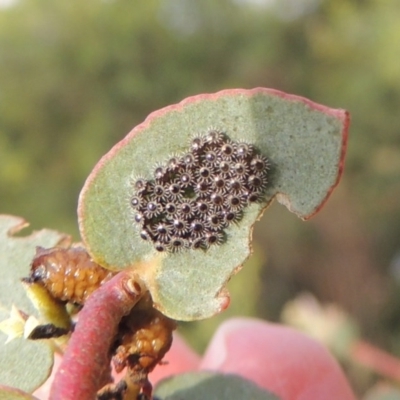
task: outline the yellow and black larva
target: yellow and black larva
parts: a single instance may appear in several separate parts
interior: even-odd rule
[[[109,350],[115,369],[119,372],[126,368],[125,378],[116,384],[112,383],[107,384],[97,392],[96,399],[107,400],[122,398],[128,387],[136,387],[139,392],[137,399],[146,399],[151,398],[147,394],[151,393],[151,386],[147,376],[162,359],[171,346],[172,340],[172,332],[176,327],[176,323],[162,314],[154,308],[150,293],[146,292],[134,308],[119,322],[118,329]],[[105,269],[93,261],[83,247],[75,247],[65,248],[57,247],[46,249],[38,246],[32,262],[29,277],[22,279],[27,282],[34,282],[43,286],[56,301],[69,302],[79,305],[84,305],[88,297],[97,289],[113,277],[116,273]],[[46,339],[55,338],[68,333],[70,329],[58,327],[52,324],[38,325],[30,334],[29,339]]]
[[[229,139],[222,131],[212,128],[204,135],[198,135],[192,138],[189,144],[189,150],[181,155],[175,154],[164,164],[159,163],[155,166],[153,180],[147,180],[142,177],[132,181],[131,205],[134,210],[134,222],[140,226],[140,237],[152,243],[157,251],[165,251],[176,252],[186,248],[203,249],[222,243],[224,239],[224,229],[241,219],[244,209],[250,204],[261,200],[267,184],[268,160],[256,151],[253,145],[244,141],[236,142]]]

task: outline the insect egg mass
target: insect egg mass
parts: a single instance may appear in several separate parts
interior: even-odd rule
[[[164,164],[157,164],[152,180],[138,179],[132,182],[131,205],[135,212],[134,223],[140,227],[140,237],[144,240],[151,241],[158,252],[176,252],[185,249],[206,249],[211,246],[224,243],[224,229],[233,223],[238,222],[247,206],[262,199],[263,192],[267,184],[268,160],[255,149],[250,143],[230,141],[226,134],[216,129],[210,129],[207,134],[195,136],[189,144],[189,151],[173,156]]]

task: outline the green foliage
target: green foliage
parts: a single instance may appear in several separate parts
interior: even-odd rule
[[[262,202],[253,204],[247,208],[242,219],[237,223],[226,229],[227,239],[222,245],[211,248],[206,251],[193,250],[163,255],[155,265],[154,270],[141,273],[151,292],[154,302],[165,315],[178,320],[189,320],[206,318],[219,312],[227,306],[227,293],[222,289],[231,276],[250,255],[250,238],[252,226],[265,208],[275,196],[293,212],[305,219],[314,214],[322,205],[337,182],[340,175],[347,140],[348,116],[343,110],[332,110],[312,103],[302,98],[260,88],[248,91],[242,90],[224,91],[211,96],[201,95],[187,99],[178,105],[155,112],[103,157],[90,175],[80,196],[79,209],[79,219],[82,238],[89,253],[99,264],[112,269],[135,268],[135,264],[158,255],[151,242],[140,239],[140,228],[135,226],[129,201],[133,176],[152,179],[155,165],[159,162],[166,162],[172,154],[185,154],[189,149],[190,140],[194,133],[206,132],[210,126],[216,126],[224,132],[234,141],[245,141],[255,146],[272,163],[268,187]]]
[[[217,91],[223,88],[264,86],[304,95],[317,101],[350,110],[352,117],[352,139],[349,147],[344,180],[323,212],[307,224],[301,224],[277,204],[256,227],[255,238],[266,252],[259,296],[251,292],[259,316],[277,319],[283,304],[299,291],[310,290],[322,300],[335,301],[354,314],[366,335],[383,343],[392,351],[399,355],[399,286],[388,274],[396,270],[395,255],[399,248],[400,224],[400,137],[398,132],[400,100],[398,57],[399,29],[399,2],[395,0],[323,0],[294,18],[281,18],[276,9],[282,1],[260,3],[231,0],[212,1],[166,0],[134,1],[18,0],[13,7],[0,9],[0,198],[2,212],[25,216],[35,229],[46,226],[79,236],[76,221],[76,200],[84,180],[100,156],[151,111],[196,93]],[[234,278],[246,286],[247,273]]]
[[[42,230],[25,237],[15,236],[26,224],[21,218],[6,216],[0,216],[0,223],[0,269],[1,273],[0,288],[0,322],[7,319],[13,305],[30,315],[38,315],[25,293],[20,281],[21,278],[28,275],[30,262],[35,252],[36,246],[51,247],[66,239],[65,235],[49,230]],[[41,342],[28,341],[22,337],[17,338],[6,344],[7,336],[0,331],[0,358],[1,362],[0,375],[0,384],[17,388],[31,393],[42,384],[50,374],[53,362],[53,352],[48,342]]]
[[[162,400],[175,400],[184,399],[201,400],[205,399],[214,400],[241,400],[245,399],[260,400],[279,400],[279,398],[266,390],[260,388],[253,383],[239,376],[230,374],[224,374],[202,371],[204,372],[189,373],[178,375],[160,382],[155,389],[155,395]]]

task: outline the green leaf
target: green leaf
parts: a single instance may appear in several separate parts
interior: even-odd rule
[[[139,268],[140,261],[158,257],[154,268],[143,269],[139,272],[148,285],[156,306],[169,317],[180,320],[190,320],[206,318],[215,314],[229,305],[229,295],[224,288],[226,283],[251,254],[250,239],[253,225],[273,198],[284,204],[301,218],[308,219],[320,209],[337,183],[342,172],[349,120],[347,112],[328,108],[299,97],[268,89],[259,88],[251,90],[228,90],[210,95],[199,95],[153,113],[140,125],[135,128],[100,160],[88,178],[80,196],[78,211],[81,236],[89,252],[98,263],[110,269]],[[151,243],[140,238],[139,229],[134,222],[129,201],[132,191],[132,176],[142,176],[146,179],[152,179],[156,162],[165,163],[171,154],[187,152],[192,134],[203,134],[211,127],[215,127],[225,132],[230,139],[253,144],[260,152],[270,160],[269,183],[262,203],[247,207],[240,222],[225,229],[226,240],[221,246],[214,246],[207,251],[189,250],[176,253],[158,254]]]
[[[241,400],[245,399],[260,400],[279,400],[279,397],[259,387],[255,384],[237,375],[201,371],[203,372],[187,373],[168,378],[160,382],[155,389],[155,396],[161,400],[179,400],[183,399],[198,400]]]
[[[28,236],[24,237],[14,235],[28,224],[22,219],[14,216],[0,215],[0,222],[0,308],[0,321],[8,319],[13,304],[14,306],[28,314],[38,316],[38,314],[27,297],[20,279],[28,275],[30,263],[35,253],[36,246],[53,247],[63,240],[67,240],[66,236],[54,231],[46,230],[35,232]],[[53,353],[49,345],[43,341],[31,341],[21,338],[17,338],[6,344],[7,336],[0,331],[0,385],[4,385],[17,388],[27,392],[32,392],[46,380],[51,370],[53,362]]]
[[[29,394],[17,389],[1,385],[0,386],[0,400],[38,400],[37,398]]]

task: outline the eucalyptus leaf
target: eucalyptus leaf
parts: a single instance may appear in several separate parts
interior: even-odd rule
[[[279,400],[279,397],[259,387],[255,384],[237,375],[202,371],[198,372],[187,373],[168,378],[160,382],[155,389],[155,398],[158,400],[181,400],[185,399],[196,400],[241,400],[245,399],[258,400]]]
[[[51,230],[43,230],[35,232],[27,236],[14,236],[22,229],[28,225],[22,218],[0,214],[0,322],[9,318],[12,305],[30,315],[39,315],[28,298],[19,279],[28,276],[30,263],[35,253],[36,246],[51,247],[68,240],[67,236]],[[45,341],[30,341],[19,337],[6,344],[7,336],[0,331],[0,385],[14,387],[27,392],[32,392],[42,384],[50,374],[53,363],[53,351]],[[15,397],[2,397],[6,399]]]
[[[135,128],[100,160],[88,178],[80,195],[78,211],[81,236],[89,252],[95,261],[107,268],[117,270],[136,267],[139,261],[158,257],[155,269],[140,271],[152,295],[156,307],[169,317],[179,320],[190,320],[206,318],[226,308],[229,303],[229,295],[225,288],[226,283],[250,255],[252,226],[274,197],[302,219],[308,219],[320,209],[338,182],[343,168],[349,120],[347,111],[330,109],[303,98],[264,88],[250,90],[229,90],[189,98],[178,104],[154,112],[140,125]],[[243,141],[254,146],[270,163],[268,174],[269,183],[261,202],[252,204],[246,208],[242,219],[225,230],[226,239],[220,246],[213,246],[207,250],[190,249],[175,253],[167,252],[158,253],[152,244],[140,238],[140,228],[134,222],[130,199],[132,195],[132,179],[139,176],[151,181],[156,163],[165,163],[172,154],[183,154],[187,152],[193,134],[204,134],[212,126],[224,132],[233,142]]]

